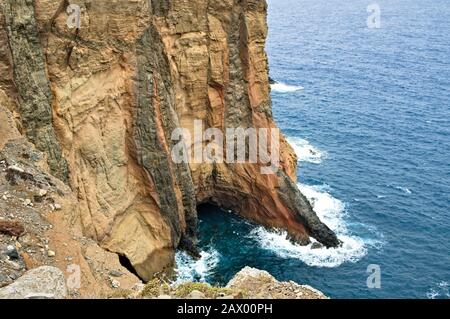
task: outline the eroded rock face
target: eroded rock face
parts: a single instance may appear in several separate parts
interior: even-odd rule
[[[273,128],[267,58],[264,49],[267,32],[266,16],[267,6],[264,0],[191,0],[136,0],[130,1],[80,0],[75,3],[81,7],[81,29],[68,28],[66,9],[70,1],[52,0],[0,0],[0,120],[11,128],[0,127],[0,146],[11,135],[23,134],[46,154],[50,172],[69,184],[79,201],[71,217],[81,223],[85,234],[99,242],[106,249],[127,257],[142,278],[147,279],[172,263],[175,249],[180,247],[195,253],[197,221],[196,204],[211,202],[267,226],[286,229],[297,242],[308,243],[310,235],[326,246],[335,246],[340,243],[331,230],[319,220],[306,199],[296,187],[296,157],[288,143],[282,137],[280,169],[276,174],[263,175],[259,164],[239,164],[209,163],[176,164],[171,160],[172,132],[177,127],[187,128],[193,136],[193,120],[201,120],[205,128]],[[186,140],[187,147],[193,147],[192,142]]]

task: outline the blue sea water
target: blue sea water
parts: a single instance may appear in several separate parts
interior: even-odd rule
[[[312,203],[317,213],[344,241],[343,248],[313,250],[291,244],[280,234],[271,233],[232,214],[208,206],[200,208],[200,237],[203,257],[195,262],[180,252],[177,257],[180,279],[194,279],[223,284],[245,265],[267,270],[279,280],[290,280],[314,286],[333,298],[450,298],[450,268],[450,0],[365,1],[361,0],[269,0],[269,37],[267,47],[270,63],[270,75],[279,82],[272,87],[274,117],[299,155],[299,186]],[[367,5],[377,3],[381,10],[381,29],[367,28]],[[381,288],[369,289],[366,283],[369,264],[379,265],[381,272]]]

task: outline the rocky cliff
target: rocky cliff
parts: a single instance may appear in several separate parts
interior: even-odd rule
[[[197,204],[213,203],[263,225],[287,230],[293,240],[306,245],[312,236],[327,247],[337,246],[339,241],[330,229],[319,220],[306,199],[296,187],[296,157],[288,143],[281,137],[279,170],[274,174],[262,174],[260,163],[235,164],[214,162],[174,163],[170,153],[176,143],[171,138],[172,132],[180,126],[194,134],[194,120],[201,120],[205,128],[276,128],[272,117],[267,57],[264,50],[267,33],[267,3],[263,0],[76,0],[0,0],[0,148],[25,136],[37,149],[45,154],[47,165],[41,166],[69,187],[74,204],[63,210],[69,227],[80,227],[84,235],[94,240],[103,248],[127,259],[142,279],[147,279],[173,263],[174,250],[182,248],[196,255],[197,227]],[[67,6],[74,3],[81,9],[79,28],[69,28]],[[186,139],[185,146],[190,149],[200,146]]]

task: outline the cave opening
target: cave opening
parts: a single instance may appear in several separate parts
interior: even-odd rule
[[[119,258],[119,261],[122,266],[128,270],[128,271],[136,276],[144,282],[146,281],[137,273],[137,272],[134,268],[131,262],[126,256],[122,254],[118,254]]]
[[[203,250],[208,247],[214,242],[219,246],[223,245],[223,241],[227,242],[228,238],[232,241],[240,241],[243,239],[243,235],[249,232],[258,226],[255,222],[246,218],[236,211],[222,207],[214,202],[208,201],[197,205],[198,221],[199,219],[198,229],[199,249]],[[239,232],[240,235],[236,236]]]
[[[216,204],[215,204],[211,202],[205,202],[198,205],[197,206],[197,211],[199,218],[204,215],[207,214],[218,211],[225,211],[223,212],[227,211],[225,210]]]

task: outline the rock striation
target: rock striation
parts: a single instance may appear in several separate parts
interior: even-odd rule
[[[302,244],[310,243],[310,236],[329,248],[340,244],[333,232],[319,220],[309,203],[296,187],[296,156],[285,139],[281,138],[279,171],[275,174],[261,174],[261,164],[200,163],[175,163],[171,158],[171,150],[175,144],[170,135],[179,126],[194,134],[194,120],[201,120],[205,128],[275,128],[271,107],[267,57],[264,50],[267,33],[267,3],[261,0],[132,0],[126,1],[92,0],[0,0],[0,148],[10,140],[24,136],[46,155],[47,170],[69,186],[76,202],[72,209],[63,211],[68,219],[81,226],[84,235],[96,241],[103,248],[129,261],[139,276],[147,280],[173,263],[175,249],[182,248],[196,255],[197,229],[197,205],[208,202],[233,211],[264,226],[285,229],[293,240]],[[71,3],[80,6],[80,28],[69,28],[66,9]],[[188,149],[199,146],[187,139],[183,142]]]

